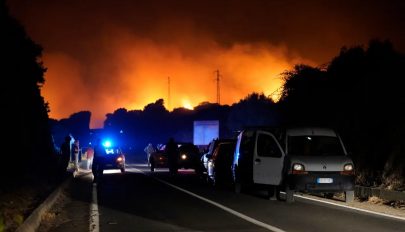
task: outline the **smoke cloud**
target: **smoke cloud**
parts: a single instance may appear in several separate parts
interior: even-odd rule
[[[160,98],[164,98],[166,108],[185,107],[195,106],[202,102],[216,102],[216,70],[220,71],[220,104],[231,104],[253,92],[262,92],[268,96],[278,89],[282,83],[279,75],[296,63],[309,62],[296,55],[291,55],[285,46],[276,46],[266,43],[236,43],[229,46],[224,46],[217,43],[212,39],[203,35],[195,36],[194,31],[183,32],[180,38],[171,38],[163,42],[137,36],[130,31],[122,28],[115,27],[107,29],[100,40],[93,42],[98,44],[97,52],[98,56],[83,64],[77,59],[66,54],[54,53],[45,53],[44,62],[48,70],[45,77],[46,83],[43,88],[43,95],[50,103],[50,116],[54,118],[62,118],[81,110],[90,110],[93,114],[91,127],[101,127],[106,113],[111,112],[118,108],[123,107],[129,109],[141,109],[146,105]],[[170,78],[170,100],[169,97],[169,76]]]
[[[171,91],[170,108],[182,106],[194,106],[204,101],[216,102],[215,69],[220,71],[221,104],[232,104],[253,91],[269,95],[281,85],[279,74],[297,64],[322,65],[331,60],[343,46],[366,44],[373,38],[390,39],[401,52],[405,50],[404,35],[405,1],[395,0],[388,3],[381,1],[368,1],[366,8],[363,1],[313,0],[309,1],[215,0],[194,1],[174,0],[122,0],[118,1],[102,0],[73,1],[69,0],[38,0],[34,2],[25,0],[7,1],[13,15],[22,22],[31,38],[44,47],[44,64],[48,69],[42,94],[50,104],[50,116],[59,119],[81,110],[90,110],[92,114],[92,128],[101,126],[106,114],[120,107],[131,109],[141,109],[147,104],[163,97],[168,107],[168,76],[171,81]]]

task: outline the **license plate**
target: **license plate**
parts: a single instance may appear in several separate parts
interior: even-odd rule
[[[317,183],[333,183],[333,179],[331,178],[317,178]]]

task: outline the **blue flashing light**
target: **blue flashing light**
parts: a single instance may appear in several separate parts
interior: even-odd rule
[[[108,140],[104,141],[102,145],[107,148],[111,147],[112,146],[112,142]]]

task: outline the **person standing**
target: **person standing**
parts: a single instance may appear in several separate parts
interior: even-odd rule
[[[171,174],[176,174],[178,169],[177,165],[179,154],[179,152],[178,147],[173,138],[170,138],[168,142],[165,147],[165,153],[167,154],[168,160],[169,170]]]
[[[94,156],[94,149],[92,147],[88,147],[86,151],[87,165],[87,170],[89,170],[92,165],[93,160]]]
[[[98,139],[93,150],[94,150],[93,156],[92,169],[93,179],[93,183],[97,183],[101,177],[101,176],[103,173],[103,169],[102,162],[103,156],[106,153],[104,148],[103,147],[100,139]]]
[[[65,141],[62,143],[60,153],[61,151],[60,168],[61,176],[66,174],[67,169],[69,164],[71,151],[70,152],[71,146],[70,147],[71,142],[71,138],[69,135],[65,137]]]
[[[144,151],[147,155],[147,161],[149,167],[150,165],[150,158],[153,152],[155,152],[155,150],[151,142],[150,144],[149,142],[148,146],[145,147]]]
[[[72,145],[72,158],[74,162],[75,170],[75,172],[78,172],[79,170],[79,158],[80,152],[79,141],[77,138]]]

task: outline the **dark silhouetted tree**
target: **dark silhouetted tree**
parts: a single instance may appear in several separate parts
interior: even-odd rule
[[[1,171],[7,171],[6,166],[16,168],[17,166],[19,171],[14,171],[12,176],[20,177],[23,176],[32,176],[35,174],[49,174],[48,171],[54,167],[55,157],[52,153],[53,146],[48,124],[48,109],[40,93],[40,89],[44,81],[43,75],[45,71],[41,61],[42,48],[30,39],[23,28],[15,19],[10,16],[4,1],[0,1],[0,28],[1,32],[0,41],[0,57],[1,55],[0,70],[2,79],[1,88],[1,105],[4,130],[1,131],[6,135],[5,151],[2,156]],[[7,179],[10,179],[10,175],[6,175]],[[5,177],[2,173],[1,178]]]

